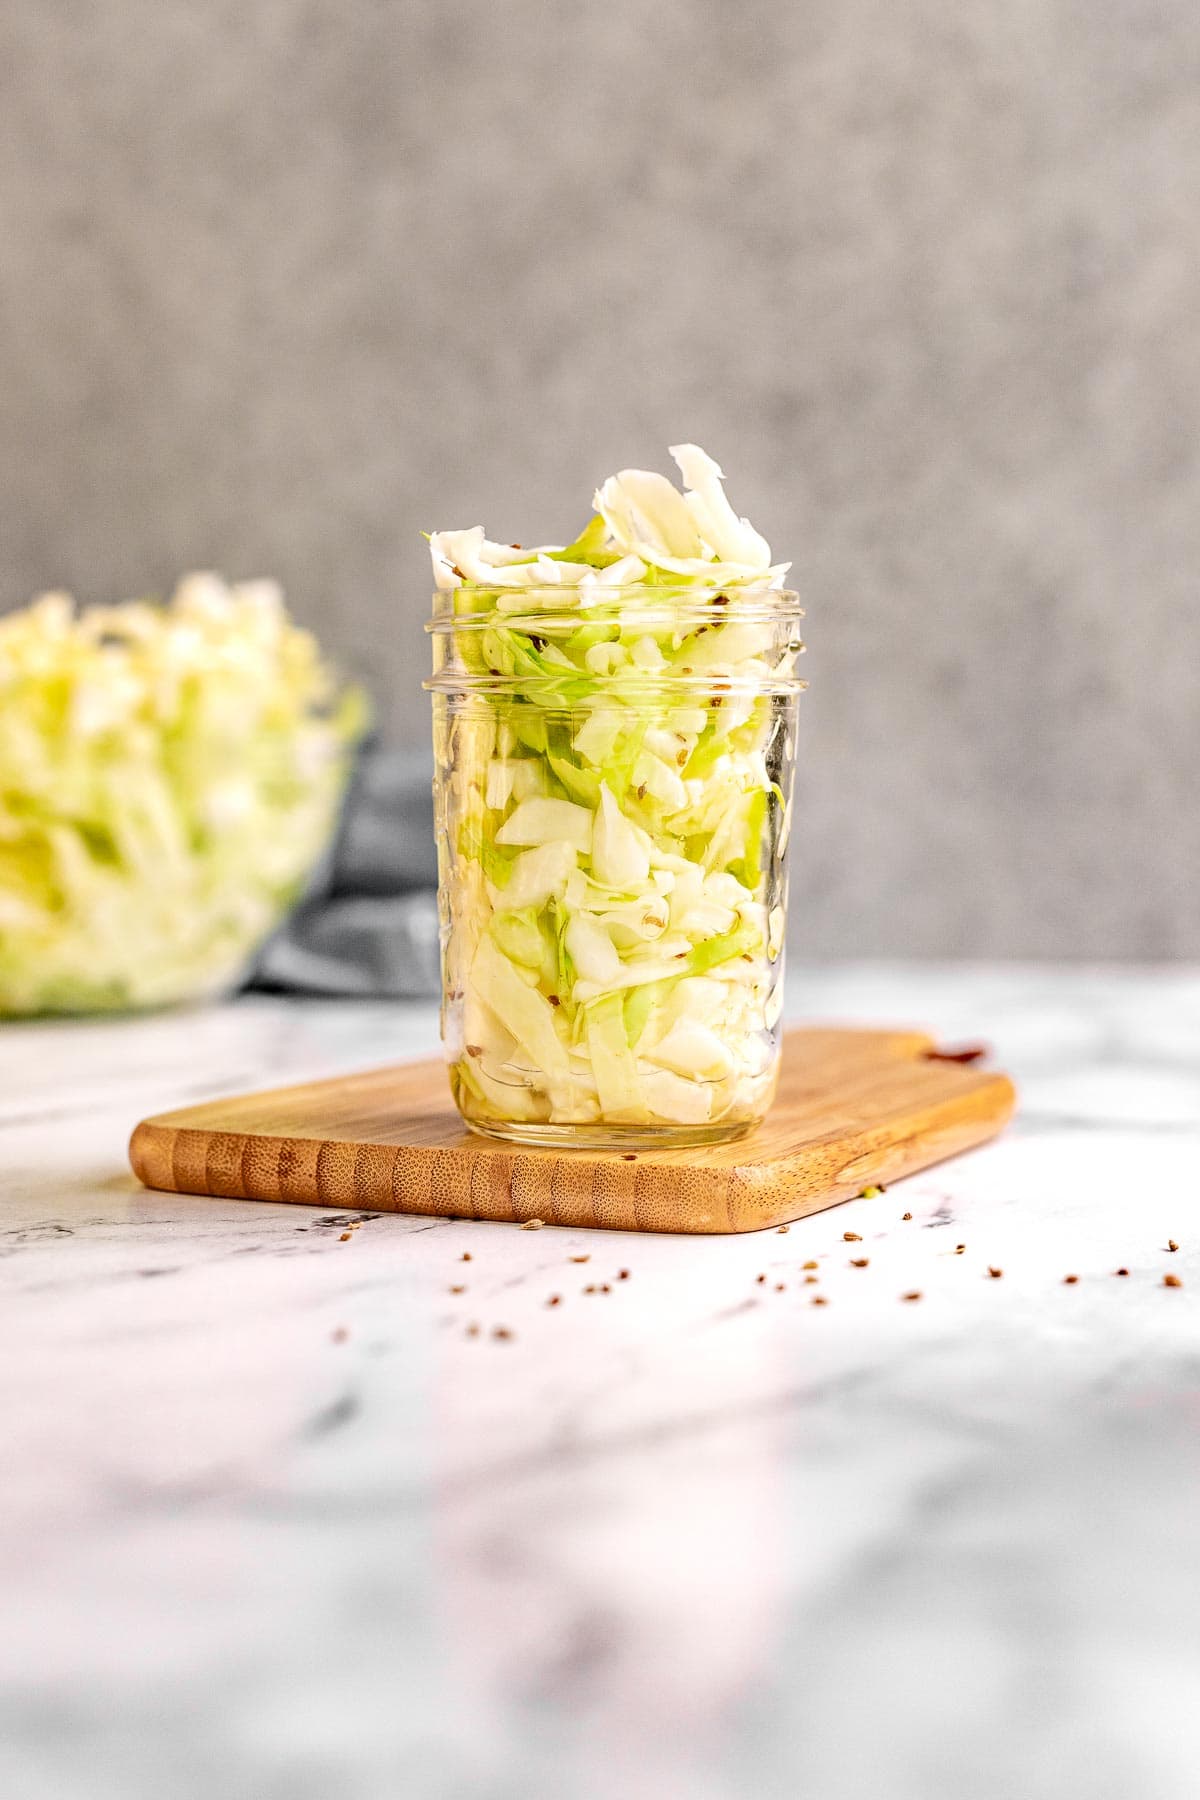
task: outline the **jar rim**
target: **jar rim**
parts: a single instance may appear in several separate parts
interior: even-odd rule
[[[471,695],[536,700],[543,710],[594,712],[606,697],[621,710],[633,703],[653,704],[669,697],[671,705],[708,699],[713,696],[784,696],[808,691],[808,682],[792,674],[760,676],[748,681],[718,675],[708,676],[657,673],[634,679],[626,669],[619,681],[610,675],[589,677],[590,699],[585,707],[581,701],[567,699],[561,694],[562,681],[549,677],[506,676],[454,670],[439,673],[421,682],[424,691],[466,701]]]
[[[434,613],[424,626],[429,634],[492,629],[499,620],[519,630],[525,624],[569,626],[583,618],[591,621],[633,612],[637,617],[653,612],[667,615],[672,623],[705,622],[772,623],[798,621],[805,616],[796,590],[748,584],[702,586],[692,583],[668,586],[664,584],[628,584],[613,588],[591,587],[582,594],[577,586],[488,587],[470,583],[467,590],[505,600],[507,605],[493,604],[475,613],[454,610],[454,596],[463,592],[463,588],[438,590],[433,594]]]

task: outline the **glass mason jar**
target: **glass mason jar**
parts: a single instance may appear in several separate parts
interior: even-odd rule
[[[486,589],[466,586],[435,595],[433,698],[444,1040],[456,1104],[471,1129],[527,1144],[600,1148],[671,1147],[736,1138],[761,1122],[774,1096],[779,1059],[788,840],[794,760],[800,610],[794,593],[762,587],[592,589]]]

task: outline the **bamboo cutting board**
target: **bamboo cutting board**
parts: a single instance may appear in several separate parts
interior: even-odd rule
[[[129,1157],[136,1175],[148,1187],[202,1195],[358,1209],[634,1230],[723,1233],[760,1229],[795,1220],[980,1144],[1000,1130],[1016,1104],[1013,1086],[1005,1075],[943,1058],[922,1033],[803,1028],[786,1034],[779,1096],[764,1126],[745,1139],[687,1150],[629,1153],[522,1149],[466,1132],[453,1106],[442,1060],[394,1066],[275,1091],[219,1100],[147,1119],[133,1132]]]

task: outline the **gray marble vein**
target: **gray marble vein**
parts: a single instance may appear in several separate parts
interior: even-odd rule
[[[432,1008],[265,999],[150,1019],[7,1027],[0,1040],[0,1788],[22,1800],[391,1800],[576,1800],[862,1800],[1194,1800],[1200,1746],[1197,1495],[1200,1484],[1200,972],[990,967],[797,969],[790,1008],[810,1018],[926,1024],[948,1041],[987,1038],[1022,1087],[1019,1120],[996,1145],[776,1234],[694,1241],[245,1204],[142,1192],[123,1165],[129,1127],[149,1109],[428,1052],[437,1032]]]

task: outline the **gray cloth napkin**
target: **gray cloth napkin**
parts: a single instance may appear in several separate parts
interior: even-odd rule
[[[437,996],[439,989],[437,878],[432,796],[432,760],[429,752],[388,750],[372,743],[365,748],[350,787],[339,831],[331,853],[302,904],[261,951],[249,983],[253,988],[334,995],[408,998]]]

